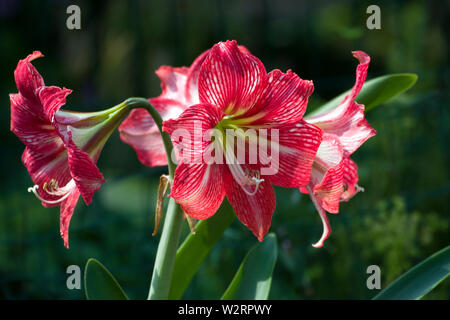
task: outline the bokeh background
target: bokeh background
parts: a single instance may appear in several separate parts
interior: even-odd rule
[[[99,167],[107,180],[88,208],[80,201],[70,225],[71,249],[66,251],[59,236],[59,208],[44,209],[27,189],[32,183],[20,159],[24,146],[9,130],[10,112],[8,93],[17,92],[12,74],[18,61],[34,50],[41,50],[46,56],[34,62],[48,85],[64,86],[74,90],[68,100],[67,109],[84,111],[105,109],[131,96],[157,96],[160,92],[159,82],[154,72],[160,65],[189,66],[195,57],[218,41],[235,39],[263,61],[267,69],[292,69],[305,79],[314,79],[315,89],[309,108],[313,108],[353,86],[357,61],[351,55],[352,50],[363,50],[372,57],[368,78],[396,72],[413,72],[419,75],[418,83],[406,93],[368,112],[367,118],[378,133],[353,155],[359,166],[360,184],[367,190],[341,206],[339,215],[330,215],[333,233],[322,250],[310,247],[321,235],[322,225],[308,197],[293,189],[277,189],[277,207],[270,230],[277,234],[280,248],[270,299],[363,299],[372,297],[377,293],[366,288],[366,267],[373,264],[380,265],[383,288],[405,271],[431,254],[449,244],[449,165],[450,161],[449,34],[450,7],[448,1],[249,1],[171,0],[149,1],[42,1],[0,0],[0,147],[0,299],[84,299],[83,291],[66,289],[66,267],[73,264],[83,267],[89,257],[96,257],[111,270],[131,298],[142,299],[146,297],[159,236],[152,237],[155,196],[159,174],[166,172],[164,168],[147,168],[141,165],[131,148],[121,142],[116,132],[108,142],[99,161]],[[237,220],[228,230],[203,264],[186,293],[185,298],[216,299],[223,293],[248,249],[258,241]],[[82,15],[82,29],[71,31],[66,28],[66,7],[71,4],[80,5]],[[381,7],[381,30],[368,30],[366,9],[372,3]],[[449,299],[450,287],[448,279],[429,295],[427,299]],[[182,237],[189,232],[186,224]]]

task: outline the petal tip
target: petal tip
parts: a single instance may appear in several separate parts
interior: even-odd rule
[[[370,56],[365,53],[366,52],[360,51],[352,51],[352,55],[356,58],[358,59],[361,64],[368,64],[370,61]]]
[[[33,50],[33,53],[28,55],[25,59],[28,63],[29,62],[41,57],[45,57],[44,56],[40,51],[35,50],[34,52]]]

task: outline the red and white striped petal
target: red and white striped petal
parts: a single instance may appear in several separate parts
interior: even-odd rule
[[[101,186],[105,181],[103,176],[91,158],[88,153],[79,148],[72,140],[71,131],[68,132],[69,140],[67,145],[68,159],[68,163],[71,175],[82,197],[87,205],[91,203],[93,195]]]
[[[15,70],[14,75],[17,88],[21,95],[27,100],[31,102],[35,102],[32,107],[40,108],[38,103],[39,99],[37,95],[36,90],[45,85],[42,77],[36,69],[31,63],[34,59],[44,56],[39,51],[35,51],[24,59],[20,60]],[[34,110],[37,112],[39,110]]]
[[[338,136],[346,153],[351,154],[355,151],[368,139],[376,134],[376,131],[369,125],[364,116],[364,106],[351,101],[347,105],[341,104],[333,110],[318,116],[307,118],[305,120],[316,125],[326,132]]]
[[[333,213],[339,213],[339,205],[340,199],[343,189],[343,167],[341,162],[336,166],[328,169],[319,184],[314,185],[313,191],[320,204],[322,208],[328,212]]]
[[[10,94],[11,110],[11,130],[28,148],[33,150],[38,153],[42,153],[50,156],[56,152],[57,154],[62,146],[62,140],[53,126],[42,111],[42,107],[36,108],[30,105],[31,103],[20,94]]]
[[[37,95],[38,95],[44,112],[49,122],[54,122],[54,116],[57,111],[66,103],[66,97],[73,91],[65,88],[61,88],[54,86],[49,87],[42,87],[37,90]]]
[[[267,127],[278,125],[292,124],[301,120],[306,110],[309,96],[312,94],[314,87],[312,81],[303,80],[296,74],[290,70],[283,74],[280,70],[273,70],[267,76],[267,86],[261,94],[260,99],[252,109],[244,115],[240,117],[240,121],[250,126]]]
[[[325,113],[306,118],[307,121],[316,125],[328,133],[334,134],[338,136],[347,154],[351,154],[356,150],[369,138],[376,134],[376,131],[369,125],[364,116],[364,106],[356,103],[354,100],[360,92],[366,78],[368,65],[370,61],[370,57],[362,51],[356,51],[352,54],[359,59],[360,63],[357,68],[356,75],[356,81],[354,86],[351,91],[337,107]]]
[[[251,195],[244,191],[241,186],[233,177],[229,172],[224,182],[227,197],[239,220],[251,230],[258,239],[261,242],[268,231],[270,227],[272,216],[274,212],[276,204],[274,191],[269,177],[265,177],[264,181],[260,182],[256,191],[255,194]]]
[[[316,196],[313,191],[312,191],[310,186],[305,187],[305,193],[309,193],[309,194],[314,205],[321,219],[323,227],[323,230],[321,238],[315,243],[312,246],[316,248],[319,248],[323,246],[325,240],[330,236],[331,232],[331,227],[327,216],[326,213],[323,208],[320,204]]]
[[[349,157],[344,157],[343,162],[343,177],[344,191],[341,196],[341,200],[346,201],[350,200],[358,191],[364,190],[356,184],[358,183],[357,164]]]
[[[60,213],[60,234],[64,242],[64,246],[69,250],[69,229],[70,221],[75,209],[78,200],[80,195],[80,193],[75,189],[69,196],[68,198],[64,200],[61,204]]]
[[[163,143],[158,128],[147,110],[143,109],[134,109],[120,126],[119,129],[121,140],[132,146],[135,150],[140,161],[145,165],[150,167],[167,165],[167,159]],[[183,105],[177,101],[157,98],[148,99],[160,114],[163,120],[167,120],[176,118],[181,114],[184,109]]]
[[[224,174],[227,174],[223,165],[213,164],[191,164],[179,163],[175,171],[173,185],[169,196],[175,200],[188,215],[196,219],[206,219],[214,215],[220,206],[225,195],[224,178]]]
[[[311,172],[311,178],[309,186],[321,207],[327,211],[333,213],[338,213],[340,197],[342,193],[343,189],[343,149],[337,136],[329,134],[324,134],[322,142],[318,150]],[[302,192],[307,193],[306,188],[301,188]]]
[[[361,51],[353,51],[352,53],[354,57],[358,59],[359,63],[356,70],[356,78],[355,83],[351,91],[344,99],[341,103],[345,104],[351,101],[354,101],[357,96],[361,90],[365,81],[370,61],[370,57],[365,52]]]
[[[201,67],[198,83],[200,102],[214,105],[218,107],[227,114],[236,116],[244,113],[255,105],[265,85],[266,79],[266,72],[264,66],[261,61],[252,55],[247,53],[240,49],[235,41],[221,42],[213,46]]]
[[[203,137],[208,130],[212,129],[222,120],[223,114],[221,110],[214,106],[209,104],[199,104],[191,106],[187,109],[176,119],[170,119],[163,122],[163,131],[169,133],[181,159],[184,162],[190,163],[198,161],[203,162],[202,157],[206,147],[212,143]]]
[[[278,167],[276,173],[270,176],[272,184],[284,187],[298,187],[307,185],[310,180],[311,169],[317,152],[322,140],[322,130],[313,125],[309,124],[302,120],[293,125],[269,129],[272,133],[269,137],[270,141],[266,144],[271,152],[272,167]],[[279,135],[278,140],[278,147],[274,142],[274,130],[278,130]],[[278,148],[278,156],[275,154],[277,151]],[[273,147],[270,147],[273,142]]]

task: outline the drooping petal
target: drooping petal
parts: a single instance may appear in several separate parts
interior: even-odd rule
[[[163,122],[163,130],[171,135],[172,140],[180,155],[180,159],[183,158],[183,161],[191,163],[198,160],[202,162],[201,158],[206,148],[211,142],[203,138],[204,134],[215,127],[219,123],[223,116],[223,114],[221,110],[214,106],[209,104],[199,104],[191,106],[182,113],[178,118],[168,120]]]
[[[91,203],[93,195],[101,186],[106,181],[98,168],[88,154],[77,146],[72,140],[71,131],[68,132],[69,140],[67,145],[68,157],[68,162],[71,175],[82,197],[87,205]]]
[[[265,235],[269,231],[272,216],[274,212],[276,204],[274,191],[270,181],[270,177],[265,177],[264,181],[260,182],[256,192],[254,195],[250,195],[243,190],[241,185],[238,184],[231,174],[228,174],[224,182],[227,197],[239,220],[251,230],[258,239],[260,241],[262,241]]]
[[[302,120],[293,125],[270,129],[271,134],[269,137],[268,148],[272,151],[271,159],[272,161],[271,166],[277,169],[275,173],[269,177],[273,184],[284,187],[298,187],[307,185],[309,183],[311,170],[317,152],[322,140],[322,131],[314,125],[309,124]],[[274,137],[275,130],[278,130],[279,141],[277,147]]]
[[[264,66],[261,61],[252,55],[240,50],[235,40],[234,41],[221,42],[213,46],[201,67],[198,83],[200,103],[208,103],[217,106],[224,112],[228,114],[238,115],[244,113],[255,105],[264,86],[266,81],[266,72]]]
[[[14,75],[17,88],[21,95],[27,100],[31,102],[38,101],[38,97],[36,91],[40,87],[44,86],[44,81],[42,77],[36,69],[31,63],[34,59],[44,56],[39,51],[35,51],[24,59],[20,60],[15,70]],[[37,106],[36,104],[33,106]]]
[[[327,216],[326,213],[321,206],[314,193],[309,186],[306,187],[308,194],[309,192],[312,201],[315,207],[318,212],[322,222],[323,226],[323,232],[321,237],[318,242],[314,243],[312,246],[316,248],[319,248],[323,246],[324,242],[329,236],[331,233],[331,227]]]
[[[225,188],[223,183],[224,177],[224,169],[223,165],[213,164],[192,164],[180,163],[175,170],[173,185],[169,196],[173,197],[174,199],[188,215],[196,219],[206,219],[214,215],[220,206],[225,195]]]
[[[344,191],[341,196],[341,200],[346,201],[350,200],[358,191],[364,190],[356,184],[358,183],[357,164],[349,157],[344,157],[342,162],[343,170],[343,177]]]
[[[333,213],[339,213],[339,205],[340,199],[343,189],[343,175],[342,162],[336,166],[328,169],[322,178],[321,182],[313,187],[313,191],[319,202],[322,208],[328,212]]]
[[[312,93],[314,88],[312,81],[303,80],[296,74],[290,70],[283,74],[280,70],[273,70],[267,76],[267,85],[260,97],[260,99],[252,109],[244,115],[237,119],[241,122],[253,126],[267,126],[288,124],[292,124],[301,120],[305,112],[309,97]]]
[[[324,134],[322,142],[318,150],[311,172],[311,178],[309,186],[311,189],[320,207],[331,213],[338,213],[340,199],[343,189],[343,149],[337,136],[330,134]],[[301,188],[302,192],[307,193],[306,188]]]
[[[364,116],[364,106],[356,103],[354,100],[360,92],[366,78],[368,66],[371,58],[362,51],[356,51],[352,54],[359,59],[360,63],[357,68],[356,75],[356,81],[351,91],[337,107],[325,113],[306,118],[307,121],[316,125],[326,132],[334,134],[338,136],[347,154],[351,154],[369,138],[376,134],[376,131],[369,125]]]
[[[70,221],[77,203],[80,193],[75,189],[69,196],[68,198],[61,203],[60,214],[60,234],[64,242],[64,246],[69,250],[69,229]]]
[[[120,136],[122,140],[134,148],[140,161],[145,165],[150,167],[167,165],[167,159],[163,143],[158,128],[147,110],[143,109],[134,109],[119,127]],[[173,119],[179,116],[185,107],[177,101],[157,98],[148,99],[160,114],[163,120]]]
[[[344,99],[341,103],[344,104],[354,101],[357,96],[361,90],[366,78],[369,65],[370,61],[370,57],[362,51],[352,51],[353,56],[359,60],[359,64],[356,70],[356,78],[355,83],[351,91]]]

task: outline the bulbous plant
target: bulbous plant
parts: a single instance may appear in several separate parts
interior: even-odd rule
[[[60,232],[67,249],[69,224],[80,194],[87,205],[91,202],[94,194],[105,181],[96,164],[102,149],[112,132],[118,127],[121,139],[134,148],[140,161],[147,166],[168,166],[168,175],[161,178],[156,209],[156,232],[161,216],[166,190],[170,188],[169,203],[156,257],[148,299],[179,298],[201,262],[235,216],[254,233],[260,242],[247,255],[223,298],[267,299],[277,254],[276,238],[274,234],[267,235],[276,206],[275,195],[272,185],[297,189],[310,195],[322,219],[324,230],[322,237],[314,246],[321,247],[331,231],[325,212],[338,213],[339,201],[347,201],[362,188],[358,186],[357,165],[349,158],[375,131],[364,118],[364,105],[355,102],[365,92],[363,87],[370,59],[362,50],[352,53],[359,61],[354,88],[337,101],[333,100],[310,116],[304,117],[309,98],[314,88],[312,81],[304,80],[291,70],[266,72],[263,63],[235,41],[219,42],[195,59],[191,66],[177,68],[162,66],[156,72],[161,81],[162,95],[150,99],[130,98],[114,107],[101,111],[84,113],[61,109],[72,90],[45,85],[43,79],[31,62],[42,55],[38,50],[19,62],[14,74],[18,93],[10,95],[11,107],[11,129],[26,146],[22,159],[34,184],[29,190],[47,207],[60,205]],[[88,298],[127,298],[124,292],[109,272],[98,261],[90,259],[85,269],[85,289]],[[412,75],[404,75],[414,79],[393,93],[382,86],[368,85],[381,101],[407,89],[416,81]],[[192,232],[179,249],[180,230],[184,215],[188,218]],[[225,196],[235,213],[226,210]],[[179,269],[183,269],[184,281],[171,281],[180,278]],[[266,280],[256,283],[255,274]],[[203,220],[195,225],[194,220]]]

